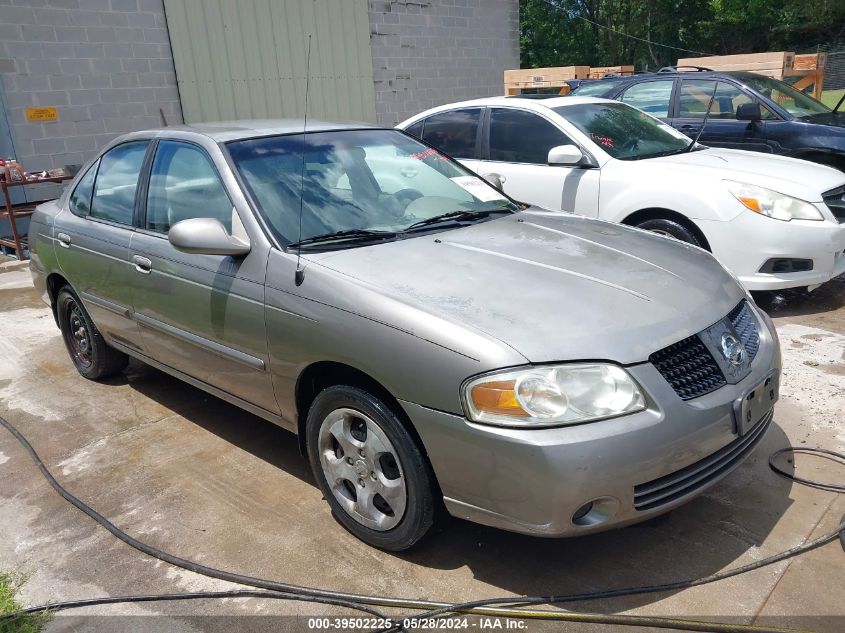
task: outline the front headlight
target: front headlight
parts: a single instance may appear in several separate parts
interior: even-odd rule
[[[469,420],[504,426],[537,427],[579,423],[623,415],[645,409],[645,400],[639,387],[627,371],[616,365],[604,363],[587,363],[535,367],[498,372],[475,378],[464,384],[463,396]]]
[[[789,221],[793,219],[816,220],[823,220],[823,216],[815,206],[805,201],[754,185],[726,180],[725,183],[729,191],[747,208],[759,214],[780,220]]]

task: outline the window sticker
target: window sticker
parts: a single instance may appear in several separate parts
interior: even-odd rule
[[[451,180],[468,192],[476,198],[484,202],[504,199],[503,194],[481,179],[473,176],[460,176],[451,178]]]
[[[603,147],[610,148],[614,148],[614,142],[612,138],[608,136],[594,133],[590,134],[591,139],[599,145]]]
[[[447,160],[445,156],[439,154],[436,150],[430,148],[423,151],[409,154],[410,157],[416,159],[424,161],[425,159],[434,157],[436,161],[437,160],[443,161]]]

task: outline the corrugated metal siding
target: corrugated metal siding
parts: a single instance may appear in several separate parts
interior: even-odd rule
[[[366,0],[165,0],[165,8],[185,122],[257,118],[300,117],[304,115],[308,34],[312,34],[308,116],[317,119],[375,121],[374,87]]]

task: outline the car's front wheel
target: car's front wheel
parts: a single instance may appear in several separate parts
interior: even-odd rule
[[[128,357],[107,344],[78,297],[68,285],[59,290],[56,300],[56,314],[63,338],[73,363],[80,374],[88,379],[97,380],[108,378],[122,371],[127,365]]]
[[[691,228],[675,220],[663,218],[656,218],[639,222],[636,227],[650,231],[704,248],[706,247]]]
[[[314,401],[309,411],[306,426],[308,456],[315,477],[337,520],[358,538],[380,549],[398,551],[408,549],[424,536],[433,523],[435,508],[432,476],[426,458],[398,416],[380,399],[357,387],[338,385],[323,390]]]

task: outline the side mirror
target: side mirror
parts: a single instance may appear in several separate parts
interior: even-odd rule
[[[736,112],[736,120],[757,121],[762,120],[762,110],[760,104],[756,102],[752,102],[750,103],[743,103],[738,106]]]
[[[176,249],[182,252],[196,254],[243,256],[250,252],[250,243],[243,239],[229,235],[222,223],[218,219],[206,218],[192,218],[177,222],[170,229],[168,233],[168,240]]]
[[[580,164],[583,160],[584,156],[580,149],[574,145],[563,145],[550,148],[547,159],[547,164],[551,166],[575,166]]]
[[[487,174],[483,174],[482,177],[486,182],[498,190],[503,192],[503,187],[507,177],[497,173],[489,173]]]

